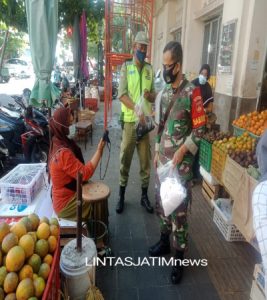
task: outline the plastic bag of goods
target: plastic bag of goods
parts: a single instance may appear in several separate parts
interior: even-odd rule
[[[136,127],[136,138],[137,142],[141,140],[144,136],[154,129],[155,127],[154,121],[151,115],[149,115],[149,112],[146,106],[145,105],[145,101],[143,95],[142,95],[139,100],[138,104],[136,104],[135,109],[135,113],[138,117],[139,118],[135,125]]]
[[[162,205],[164,212],[165,216],[167,217],[182,204],[186,196],[186,190],[183,186],[179,177],[178,171],[176,167],[173,167],[172,161],[170,161],[164,165],[160,166],[157,170],[158,176],[161,184],[160,189],[160,194]]]

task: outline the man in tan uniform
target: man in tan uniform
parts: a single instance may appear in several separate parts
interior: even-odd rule
[[[133,59],[127,61],[122,65],[119,89],[119,94],[118,96],[121,102],[121,120],[123,129],[120,156],[120,185],[119,200],[116,209],[116,213],[122,213],[124,206],[125,189],[127,185],[131,163],[135,147],[137,148],[140,164],[140,175],[142,187],[141,205],[144,206],[149,213],[153,213],[153,208],[150,204],[147,194],[150,176],[150,163],[151,155],[150,151],[149,134],[146,134],[140,141],[136,141],[136,121],[142,121],[144,116],[137,113],[137,108],[140,103],[140,97],[144,97],[143,109],[145,114],[151,114],[152,110],[151,105],[155,99],[153,76],[152,66],[145,61],[147,49],[149,42],[145,33],[146,32],[139,32],[136,36],[134,44],[134,54]]]

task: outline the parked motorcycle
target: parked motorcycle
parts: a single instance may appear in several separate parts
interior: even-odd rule
[[[26,132],[21,135],[22,146],[24,155],[27,162],[47,162],[49,149],[49,134],[48,121],[44,114],[38,110],[31,106],[26,107],[23,101],[22,97],[16,97],[15,102],[20,106],[24,113],[24,118],[26,126]]]
[[[118,96],[118,83],[114,81],[112,83],[112,99],[116,99]]]

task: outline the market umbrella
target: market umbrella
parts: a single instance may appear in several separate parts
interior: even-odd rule
[[[76,15],[74,19],[73,29],[72,42],[73,61],[74,67],[74,76],[76,80],[76,81],[81,78],[81,64],[80,66],[81,58],[81,53],[80,38],[79,21],[79,17]]]
[[[86,16],[85,11],[83,11],[80,22],[80,36],[81,54],[81,72],[82,78],[88,80],[89,76],[89,74],[87,62],[87,27]]]
[[[36,80],[31,95],[31,103],[35,106],[42,106],[44,99],[47,106],[52,107],[53,102],[60,97],[60,91],[56,86],[51,83],[51,74],[54,64],[56,46],[58,29],[58,0],[25,0],[29,35],[32,60],[34,71],[36,76]]]

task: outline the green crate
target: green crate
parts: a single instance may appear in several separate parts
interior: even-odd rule
[[[237,137],[242,135],[246,130],[242,128],[238,127],[234,125],[233,124],[234,132],[234,136],[236,136]]]
[[[211,168],[212,152],[212,144],[205,140],[206,139],[201,139],[200,145],[199,158],[199,162],[202,167],[208,172],[210,172]]]
[[[249,135],[253,138],[256,139],[260,139],[260,136],[258,136],[249,131],[248,130]]]

